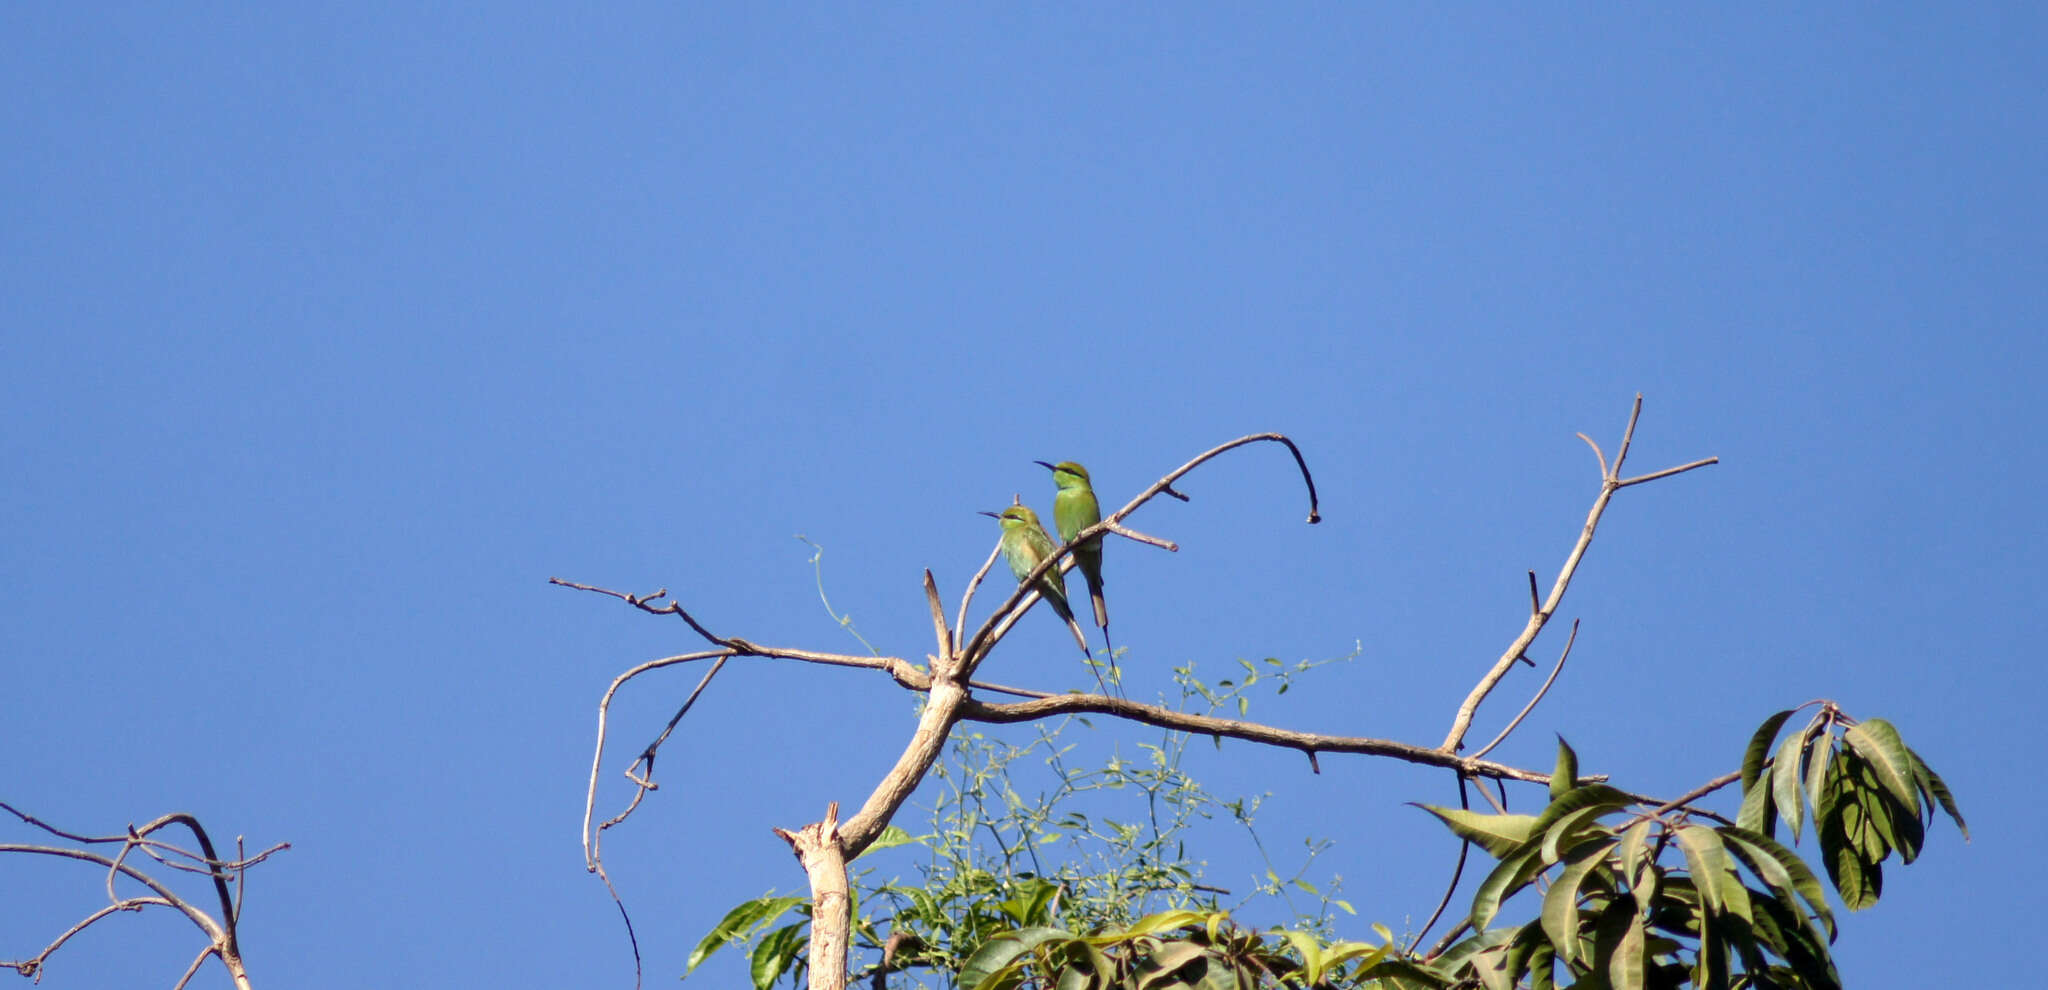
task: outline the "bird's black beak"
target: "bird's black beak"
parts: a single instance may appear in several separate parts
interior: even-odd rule
[[[1049,470],[1057,470],[1054,464],[1042,461],[1034,461],[1033,463],[1037,464]]]
[[[998,513],[986,511],[980,511],[977,513],[994,518],[1000,519],[1001,515]]]

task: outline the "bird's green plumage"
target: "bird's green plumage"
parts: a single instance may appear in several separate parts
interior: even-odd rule
[[[1036,462],[1052,471],[1058,490],[1054,502],[1054,520],[1062,541],[1071,541],[1076,534],[1101,522],[1100,508],[1087,469],[1072,461],[1055,464]],[[1074,548],[1073,556],[1088,585],[1097,625],[1107,631],[1108,621],[1102,590],[1102,539],[1099,535]]]
[[[982,513],[999,519],[1003,532],[999,546],[1003,557],[1018,581],[1023,582],[1041,562],[1055,554],[1058,545],[1054,543],[1036,514],[1028,506],[1012,505],[1000,513]],[[1093,658],[1075,620],[1067,597],[1063,574],[1055,564],[1041,576],[1034,588],[1053,610],[1073,631],[1085,654]]]

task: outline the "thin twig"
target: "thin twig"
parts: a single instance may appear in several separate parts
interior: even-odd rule
[[[1653,817],[1673,810],[1684,808],[1694,813],[1716,818],[1720,817],[1700,809],[1692,809],[1687,806],[1709,794],[1741,779],[1741,770],[1736,770],[1715,778],[1678,797],[1657,805],[1649,814]],[[1655,803],[1655,799],[1644,799],[1644,803]]]
[[[1708,457],[1690,463],[1637,476],[1615,482],[1616,488],[1624,488],[1652,481],[1693,470],[1702,467],[1720,463],[1717,457]]]
[[[1450,902],[1462,877],[1472,843],[1461,839],[1459,845],[1459,852],[1452,877],[1439,903],[1428,919],[1408,945],[1407,953],[1412,955],[1429,930],[1437,923]],[[1457,779],[1461,810],[1470,810],[1467,778],[1460,775]]]
[[[1561,672],[1569,656],[1579,628],[1579,620],[1575,619],[1567,642],[1559,658],[1552,671],[1535,694],[1523,708],[1494,739],[1474,753],[1474,757],[1482,757],[1500,744],[1526,717],[1543,698]]]
[[[983,564],[975,573],[965,588],[953,628],[953,635],[951,651],[956,656],[961,653],[963,645],[961,637],[964,633],[967,612],[977,587],[988,573],[1000,554],[1000,541],[998,541]]]
[[[641,756],[651,764],[652,752],[669,733],[727,659],[737,651],[727,649],[667,657],[643,663],[616,677],[601,699],[599,707],[597,739],[587,793],[583,829],[583,839],[587,870],[595,872],[597,868],[597,856],[591,823],[594,816],[594,801],[608,733],[609,705],[623,684],[644,673],[668,666],[716,657],[717,661],[706,674],[661,735]]]

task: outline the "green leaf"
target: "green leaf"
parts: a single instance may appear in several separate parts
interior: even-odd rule
[[[1549,795],[1553,802],[1577,786],[1578,761],[1575,753],[1560,734],[1558,738],[1558,751],[1553,775],[1549,783]]]
[[[1618,901],[1606,906],[1592,926],[1590,951],[1584,957],[1588,974],[1574,985],[1575,989],[1597,987],[1607,978],[1614,958],[1628,932],[1641,918],[1631,904]]]
[[[1208,914],[1191,910],[1177,909],[1157,913],[1141,918],[1120,934],[1126,937],[1151,934],[1204,924],[1208,919]]]
[[[1799,839],[1804,822],[1804,805],[1801,800],[1800,783],[1801,757],[1805,749],[1806,735],[1801,733],[1787,737],[1776,753],[1773,764],[1772,789],[1778,815],[1787,823],[1795,843]]]
[[[1612,836],[1612,831],[1595,823],[1588,828],[1588,822],[1615,809],[1602,806],[1594,806],[1579,809],[1560,817],[1546,828],[1541,846],[1541,855],[1546,864],[1557,862],[1562,851],[1570,848],[1587,838]]]
[[[1328,953],[1325,962],[1328,967],[1333,968],[1345,965],[1354,961],[1358,961],[1362,970],[1371,968],[1392,951],[1391,936],[1387,936],[1389,942],[1376,947],[1366,943],[1348,941],[1338,942],[1328,947]]]
[[[906,830],[898,826],[889,825],[855,858],[856,860],[872,853],[902,845],[919,842],[920,838],[912,835]]]
[[[1646,951],[1647,925],[1641,913],[1632,914],[1629,926],[1616,946],[1608,962],[1607,973],[1610,986],[1615,990],[1646,990]]]
[[[1754,787],[1761,775],[1763,764],[1770,746],[1786,720],[1793,714],[1794,710],[1783,710],[1767,718],[1753,735],[1746,748],[1742,764],[1741,786],[1745,793]]]
[[[1577,955],[1578,931],[1580,926],[1579,889],[1590,872],[1605,865],[1607,853],[1620,842],[1612,838],[1582,844],[1569,852],[1565,868],[1552,883],[1545,896],[1540,915],[1541,929],[1566,963],[1575,962]]]
[[[1805,901],[1814,916],[1824,925],[1829,942],[1836,937],[1836,924],[1819,879],[1794,851],[1767,836],[1737,827],[1723,827],[1718,830],[1732,852],[1774,891],[1789,890]],[[1787,896],[1781,896],[1789,910],[1798,916],[1798,906]]]
[[[1149,955],[1134,986],[1134,990],[1147,990],[1168,985],[1172,982],[1171,977],[1207,954],[1203,947],[1189,942],[1168,942]]]
[[[1585,808],[1600,808],[1613,811],[1637,803],[1635,798],[1607,784],[1591,784],[1576,788],[1553,800],[1537,818],[1532,829],[1536,831],[1544,830],[1563,817]]]
[[[1861,910],[1876,903],[1881,895],[1882,871],[1877,862],[1865,859],[1859,847],[1859,842],[1849,834],[1844,812],[1855,805],[1853,801],[1839,801],[1840,807],[1833,807],[1816,825],[1823,863],[1836,890],[1846,907],[1853,911]]]
[[[1530,990],[1555,990],[1555,950],[1551,945],[1538,945],[1530,954],[1528,972]]]
[[[1815,815],[1818,820],[1820,804],[1825,792],[1829,775],[1834,772],[1834,737],[1824,731],[1815,741],[1807,756],[1805,787],[1806,798],[1815,810]],[[1795,829],[1794,842],[1799,839]]]
[[[1872,718],[1846,729],[1844,738],[1848,745],[1867,761],[1888,793],[1916,817],[1920,814],[1919,794],[1912,755],[1895,728],[1884,719]]]
[[[1079,944],[1088,964],[1092,977],[1089,982],[1091,987],[1102,990],[1114,985],[1117,974],[1115,962],[1098,947],[1083,940]]]
[[[717,925],[701,939],[686,961],[685,976],[721,948],[730,943],[745,940],[752,931],[771,922],[793,907],[804,902],[803,898],[793,896],[785,897],[766,896],[739,904],[731,909]]]
[[[1834,806],[1841,818],[1846,836],[1853,842],[1867,863],[1881,862],[1895,845],[1891,817],[1884,791],[1874,769],[1852,751],[1845,750],[1838,757],[1839,770],[1832,783],[1840,789]]]
[[[1743,827],[1767,835],[1774,834],[1777,818],[1775,809],[1773,788],[1760,781],[1758,785],[1746,788],[1736,822]]]
[[[768,990],[795,960],[803,944],[802,934],[805,924],[800,922],[777,929],[757,943],[751,956],[749,970],[751,982],[755,990]]]
[[[1537,819],[1531,815],[1482,813],[1461,809],[1453,809],[1421,804],[1414,804],[1439,818],[1458,836],[1479,845],[1497,858],[1513,851],[1528,841],[1533,834]]]
[[[1453,985],[1456,981],[1433,967],[1408,959],[1390,959],[1384,960],[1374,967],[1370,975],[1385,990],[1445,990]]]
[[[1931,802],[1936,802],[1951,817],[1967,842],[1969,838],[1967,826],[1959,811],[1956,803],[1945,783],[1917,754],[1909,752],[1913,761],[1916,780]]]
[[[1735,871],[1735,867],[1720,837],[1713,829],[1698,825],[1686,825],[1679,829],[1676,836],[1704,905],[1711,914],[1729,914],[1749,921],[1751,914],[1746,890]]]
[[[1529,883],[1544,869],[1537,847],[1529,846],[1519,852],[1511,853],[1497,865],[1476,891],[1470,915],[1471,924],[1476,932],[1485,932],[1497,912],[1502,901]]]
[[[1310,933],[1297,930],[1282,930],[1277,933],[1295,950],[1302,960],[1302,980],[1306,985],[1313,986],[1322,982],[1326,964],[1323,950],[1318,938]]]
[[[1631,825],[1622,835],[1618,853],[1623,876],[1632,888],[1638,884],[1638,877],[1649,856],[1648,838],[1654,821],[1645,817]],[[1640,906],[1646,911],[1651,906],[1644,901]]]
[[[996,936],[980,947],[963,963],[957,985],[966,990],[993,990],[1013,977],[1032,951],[1045,944],[1070,937],[1069,933],[1055,928],[1038,927],[1012,930]]]

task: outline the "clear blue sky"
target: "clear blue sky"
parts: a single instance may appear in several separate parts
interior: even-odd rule
[[[1185,482],[1194,502],[1151,505],[1132,524],[1181,542],[1179,555],[1113,545],[1109,588],[1134,692],[1158,691],[1169,663],[1361,655],[1260,710],[1284,725],[1436,743],[1463,693],[1522,623],[1525,569],[1556,570],[1596,488],[1584,430],[1611,447],[1638,389],[1648,402],[1632,463],[1644,470],[1715,454],[1721,466],[1623,493],[1563,612],[1586,623],[1566,678],[1502,758],[1547,766],[1553,732],[1631,788],[1673,794],[1731,766],[1765,714],[1822,695],[1893,722],[1953,785],[1978,835],[1967,847],[1946,826],[1837,944],[1852,986],[1999,982],[2013,918],[2039,909],[2041,796],[2006,772],[2041,744],[2043,339],[2048,266],[2043,16],[2028,5],[1831,5],[1657,12],[1586,7],[846,6],[28,5],[2,12],[0,230],[6,596],[0,599],[0,797],[81,831],[193,810],[220,835],[295,846],[251,877],[244,945],[265,986],[625,986],[631,971],[618,921],[576,840],[597,696],[628,665],[698,647],[681,624],[545,584],[550,575],[643,591],[668,586],[718,631],[783,644],[859,650],[821,610],[800,532],[821,543],[833,601],[882,649],[920,657],[929,647],[920,570],[954,595],[996,536],[981,510],[1051,491],[1035,460],[1080,459],[1115,503],[1202,448],[1252,431],[1290,432],[1317,469],[1327,522],[1310,528],[1285,453],[1254,447]],[[723,677],[665,752],[662,790],[608,846],[658,987],[725,905],[803,879],[771,832],[864,796],[908,732],[909,700],[878,675],[758,662]],[[1270,839],[1321,833],[1361,919],[1401,927],[1427,914],[1454,847],[1405,800],[1451,800],[1442,774],[1335,756],[1313,777],[1299,758],[1229,745],[1190,766],[1218,788],[1271,790]],[[57,958],[44,987],[168,985],[198,946],[182,922],[165,915],[111,920]],[[96,898],[97,874],[0,861],[0,956],[26,955]],[[1032,615],[987,676],[1056,689],[1085,683],[1055,627]],[[606,806],[624,799],[616,773],[695,679],[653,678],[623,702]],[[1490,735],[1535,683],[1519,671],[1479,727]],[[1075,744],[1101,756],[1152,735],[1108,726]],[[1211,875],[1239,884],[1251,862],[1219,849]]]

